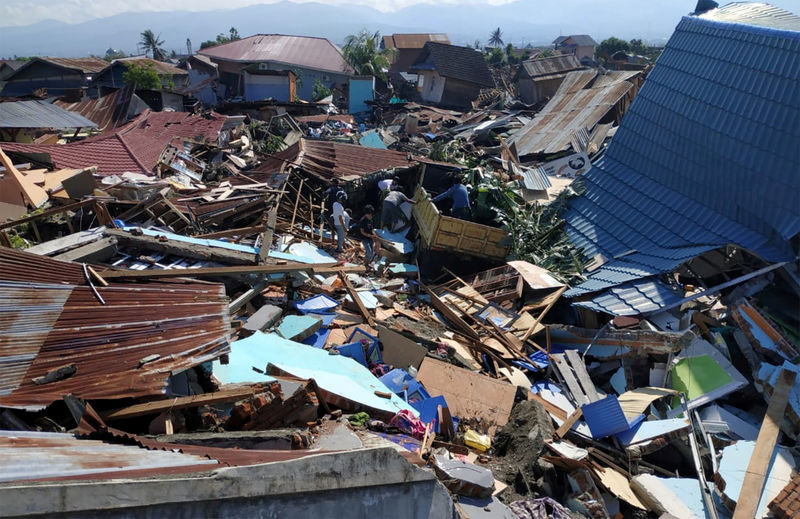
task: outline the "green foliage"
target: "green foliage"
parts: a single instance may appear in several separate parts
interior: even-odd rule
[[[498,47],[494,47],[491,51],[486,57],[488,63],[495,66],[499,66],[507,63],[507,57],[503,50]]]
[[[386,81],[386,71],[390,66],[395,54],[395,49],[379,49],[380,35],[378,31],[371,33],[364,29],[356,35],[349,35],[342,50],[346,62],[352,66],[357,75],[374,76]]]
[[[103,59],[109,62],[113,61],[113,60],[127,57],[126,53],[122,51],[119,51],[109,48],[103,57]]]
[[[504,43],[502,37],[502,32],[499,27],[491,32],[488,43],[494,47],[501,47]]]
[[[214,40],[207,40],[201,43],[200,49],[203,49],[227,43],[241,39],[237,29],[234,26],[229,29],[227,36],[225,33],[219,33]]]
[[[491,200],[493,204],[491,208],[495,214],[495,221],[511,234],[511,256],[515,259],[521,259],[547,269],[563,282],[573,285],[584,281],[585,258],[567,237],[565,216],[570,200],[578,194],[573,188],[580,189],[580,181],[576,181],[548,205],[528,204],[521,201],[519,195],[497,179],[492,178],[479,185],[485,190],[493,190]]]
[[[332,90],[324,85],[319,79],[315,79],[315,81],[312,90],[312,101],[318,101],[332,95]]]
[[[135,62],[127,62],[125,71],[122,76],[123,82],[127,84],[134,83],[136,88],[153,90],[157,90],[161,88],[161,80],[154,67],[151,63],[140,64]]]
[[[547,49],[546,49],[542,51],[535,57],[538,58],[551,57],[555,55],[553,50]]]
[[[631,52],[637,55],[645,55],[648,51],[648,47],[643,43],[641,39],[632,39],[629,43]]]
[[[630,44],[626,41],[615,37],[611,37],[604,40],[597,47],[595,52],[596,58],[606,61],[615,53],[621,50],[628,52],[630,49]]]
[[[148,29],[140,33],[140,45],[145,49],[145,56],[150,52],[153,58],[160,61],[164,59],[165,52],[162,46],[165,42],[160,39],[160,33],[157,37],[152,30]]]

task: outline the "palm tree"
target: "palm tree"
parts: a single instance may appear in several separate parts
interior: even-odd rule
[[[501,47],[504,43],[502,39],[502,30],[498,27],[490,34],[489,44],[495,47]]]
[[[145,49],[145,56],[149,51],[152,55],[153,59],[159,60],[163,60],[165,51],[161,46],[164,44],[164,40],[160,40],[160,33],[157,37],[152,30],[148,29],[141,33],[140,45]]]
[[[356,35],[351,35],[346,38],[345,44],[342,50],[346,62],[353,67],[357,75],[372,75],[384,80],[386,79],[386,69],[388,69],[394,56],[395,49],[380,49],[379,46],[380,37],[379,32],[371,33],[365,29]]]

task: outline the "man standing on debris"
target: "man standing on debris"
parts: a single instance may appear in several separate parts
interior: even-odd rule
[[[323,193],[324,215],[324,219],[329,221],[331,217],[333,204],[336,201],[338,193],[344,193],[344,190],[340,187],[339,178],[332,178],[329,186]]]
[[[337,238],[337,247],[336,252],[339,253],[343,252],[345,233],[349,226],[350,216],[345,211],[343,204],[347,199],[347,194],[341,191],[336,194],[336,200],[333,204],[332,209],[332,217]]]
[[[392,183],[392,187],[385,197],[382,203],[381,222],[381,227],[391,232],[395,232],[395,226],[398,220],[402,220],[403,224],[401,229],[406,227],[411,222],[402,210],[401,205],[406,202],[413,204],[417,203],[409,199],[402,191],[399,185]]]
[[[374,258],[375,252],[374,244],[377,240],[377,236],[374,231],[372,220],[374,212],[373,206],[368,204],[363,209],[363,214],[360,220],[359,220],[357,228],[358,236],[365,249],[365,264],[369,265]]]
[[[437,202],[448,197],[452,199],[451,215],[456,218],[464,220],[470,220],[471,214],[470,204],[468,191],[462,180],[460,172],[456,172],[452,178],[453,185],[446,191],[433,198],[432,202]]]

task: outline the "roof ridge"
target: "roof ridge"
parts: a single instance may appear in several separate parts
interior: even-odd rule
[[[139,159],[121,134],[117,133],[113,135],[119,139],[119,140],[123,147],[129,154],[132,159],[138,166],[142,168],[142,171],[150,173],[150,171]]]

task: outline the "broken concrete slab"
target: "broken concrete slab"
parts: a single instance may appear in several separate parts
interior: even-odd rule
[[[286,315],[274,329],[278,334],[285,339],[290,340],[302,341],[317,332],[322,327],[322,320],[317,317],[310,315]]]
[[[272,305],[265,305],[261,307],[248,318],[243,327],[244,330],[253,331],[264,331],[273,326],[280,318],[282,314],[282,308]]]
[[[649,474],[638,474],[631,479],[631,487],[638,497],[648,510],[659,515],[666,514],[681,518],[692,519],[705,519],[706,515],[704,511],[702,498],[698,481],[690,478],[681,479],[677,482],[681,489],[678,493],[674,489],[677,478],[663,478]]]
[[[491,498],[494,488],[494,478],[491,471],[487,468],[470,463],[455,459],[449,459],[436,455],[433,461],[433,468],[439,478],[450,491],[468,497]]]

